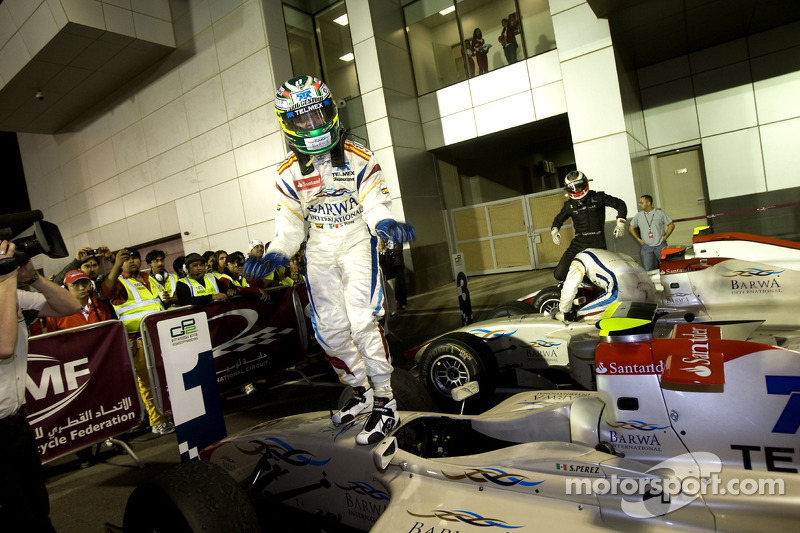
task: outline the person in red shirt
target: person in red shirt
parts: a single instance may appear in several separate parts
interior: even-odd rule
[[[46,318],[47,332],[53,332],[108,320],[116,320],[116,315],[108,302],[98,299],[94,292],[92,282],[87,274],[82,270],[75,269],[66,273],[64,277],[64,284],[68,291],[80,302],[81,310],[72,315],[54,317],[50,316]],[[91,446],[75,452],[79,459],[81,468],[86,468],[95,463],[95,458]]]
[[[487,44],[482,37],[482,33],[480,28],[474,28],[473,37],[471,41],[471,51],[477,62],[478,68],[478,75],[483,74],[488,72],[488,58],[487,54],[488,50],[491,46],[491,44]]]
[[[94,293],[91,281],[86,273],[81,270],[71,270],[64,276],[64,282],[67,289],[81,303],[81,310],[73,315],[57,317],[47,317],[46,323],[48,332],[57,331],[103,321],[117,319],[116,315],[110,305],[105,301],[98,299]]]

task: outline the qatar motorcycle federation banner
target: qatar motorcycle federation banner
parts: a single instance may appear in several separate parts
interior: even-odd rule
[[[95,325],[30,337],[26,389],[26,408],[43,464],[121,434],[138,426],[143,415],[134,372],[128,350],[127,337],[124,327],[119,321],[107,321]]]
[[[206,314],[202,311],[161,321],[157,325],[164,370],[181,457],[184,462],[198,458],[200,450],[225,437],[226,429],[216,382],[211,341]]]

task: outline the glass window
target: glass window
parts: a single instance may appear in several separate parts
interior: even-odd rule
[[[298,75],[303,74],[313,75],[322,79],[322,74],[314,27],[313,16],[288,6],[284,4],[283,9],[291,60],[294,74]]]
[[[548,0],[456,0],[455,5],[452,0],[420,0],[404,7],[406,27],[418,93],[425,94],[556,48]]]
[[[322,79],[329,87],[337,103],[341,123],[363,144],[368,145],[364,114],[361,99],[345,2],[339,1],[312,15],[288,5],[283,6],[293,71],[295,75],[310,74]]]
[[[525,37],[525,46],[527,53],[525,57],[530,57],[547,52],[556,48],[555,37],[549,5],[549,0],[518,0],[521,26],[521,32]]]
[[[468,45],[468,68],[475,75],[479,75],[517,61],[524,57],[521,35],[519,31],[519,25],[515,23],[506,26],[514,29],[513,34],[510,29],[504,32],[503,19],[517,19],[514,0],[462,0],[457,3],[457,11],[465,39]],[[508,40],[508,46],[504,45]]]
[[[425,94],[467,79],[467,69],[464,59],[465,54],[452,0],[431,0],[415,2],[404,7],[406,27],[418,94]]]
[[[359,95],[359,90],[349,26],[346,9],[345,2],[341,1],[320,12],[315,15],[315,21],[322,67],[325,77],[324,81],[328,84],[337,100],[354,98]]]

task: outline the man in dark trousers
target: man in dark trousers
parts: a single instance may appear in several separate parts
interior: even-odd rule
[[[560,229],[568,217],[572,219],[575,236],[567,250],[563,254],[554,272],[554,277],[559,281],[565,281],[572,259],[580,252],[588,248],[606,249],[604,233],[605,208],[610,207],[617,210],[617,223],[613,233],[615,238],[621,238],[625,233],[627,207],[623,200],[609,195],[602,191],[589,191],[589,180],[583,172],[575,170],[569,173],[565,178],[565,190],[568,197],[561,210],[555,217],[551,226],[551,235],[554,243],[559,246],[561,241]]]

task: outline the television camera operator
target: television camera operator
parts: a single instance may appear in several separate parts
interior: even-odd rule
[[[80,311],[80,304],[67,290],[38,275],[29,258],[38,253],[46,253],[51,257],[65,257],[63,241],[55,226],[46,222],[45,229],[37,222],[35,234],[32,241],[23,242],[6,240],[15,234],[8,227],[0,230],[0,324],[0,436],[0,455],[3,459],[0,466],[0,528],[4,531],[21,531],[50,532],[54,530],[49,518],[49,497],[42,477],[41,462],[34,435],[24,408],[28,350],[28,332],[22,312],[28,310],[38,310],[40,317],[70,315]],[[41,219],[41,212],[32,212],[21,219],[29,225],[31,221]],[[55,249],[46,241],[51,238],[57,238]],[[18,286],[31,287],[34,291],[20,290]],[[2,215],[4,220],[16,215]],[[51,233],[55,227],[55,236]]]

